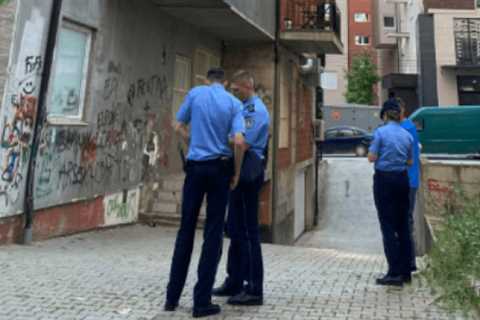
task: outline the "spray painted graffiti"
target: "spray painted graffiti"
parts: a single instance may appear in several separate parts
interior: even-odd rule
[[[132,222],[136,220],[138,215],[139,199],[140,194],[138,189],[127,191],[119,193],[104,197],[104,218],[106,226]]]
[[[127,99],[128,105],[132,107],[135,103],[144,98],[150,96],[159,99],[160,104],[164,104],[169,99],[168,84],[167,79],[165,75],[154,75],[147,78],[141,78],[131,83],[128,90]]]

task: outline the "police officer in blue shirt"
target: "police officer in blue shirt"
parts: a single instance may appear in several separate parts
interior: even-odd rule
[[[246,127],[245,141],[246,145],[246,151],[239,184],[237,188],[231,192],[229,206],[227,232],[231,240],[228,255],[227,270],[228,276],[223,285],[219,288],[214,289],[213,295],[224,296],[231,296],[227,303],[234,305],[263,305],[263,283],[264,273],[258,221],[259,192],[264,182],[264,168],[266,152],[268,141],[270,120],[268,110],[260,98],[255,94],[253,77],[248,71],[239,71],[233,76],[231,88],[234,93],[244,104],[243,114],[245,119]],[[247,286],[243,287],[246,280]]]
[[[411,281],[411,250],[408,213],[409,209],[409,187],[408,168],[413,162],[413,139],[409,133],[400,126],[400,107],[396,99],[389,99],[384,104],[380,115],[386,124],[375,131],[374,136],[369,152],[369,161],[375,163],[374,187],[374,196],[383,238],[384,250],[388,265],[388,271],[385,276],[376,280],[376,284],[400,286]]]
[[[419,187],[420,175],[420,144],[416,126],[411,120],[406,117],[406,107],[405,103],[401,98],[396,98],[401,108],[401,126],[410,133],[413,139],[413,165],[409,167],[408,173],[410,186],[409,201],[410,199],[409,216],[409,223],[411,243],[412,248],[411,251],[412,254],[410,262],[411,270],[412,272],[417,271],[415,255],[415,243],[413,234],[414,228],[414,212],[417,192]]]
[[[211,303],[212,290],[221,254],[226,206],[228,201],[229,189],[235,187],[238,183],[243,155],[243,151],[245,127],[241,102],[225,90],[223,84],[225,72],[221,69],[213,69],[208,72],[209,85],[200,86],[191,90],[186,97],[177,114],[176,131],[189,143],[189,148],[185,170],[186,174],[183,190],[181,224],[177,236],[172,262],[164,311],[174,311],[178,305],[187,275],[193,248],[196,225],[202,202],[205,195],[207,200],[206,221],[204,231],[204,241],[198,267],[198,281],[194,289],[193,317],[202,317],[216,314],[221,311],[219,306]],[[233,142],[235,147],[233,153],[229,143],[229,134],[234,133]],[[187,129],[190,125],[190,135]]]

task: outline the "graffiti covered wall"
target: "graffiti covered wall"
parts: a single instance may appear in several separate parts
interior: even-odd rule
[[[8,77],[3,94],[0,115],[0,208],[0,217],[16,214],[22,208],[26,174],[31,149],[33,125],[36,117],[38,97],[43,63],[43,53],[49,14],[49,6],[46,0],[43,7],[38,6],[25,8],[22,3],[18,2],[21,12],[18,16],[18,25],[16,30],[12,53],[8,69]],[[39,4],[38,0],[33,3]]]
[[[86,1],[64,0],[62,11],[63,21],[79,25],[91,31],[93,40],[89,61],[85,95],[71,94],[72,90],[65,85],[60,96],[49,97],[47,107],[51,108],[51,100],[67,109],[84,98],[83,120],[73,125],[57,121],[48,123],[42,133],[36,167],[35,188],[35,209],[46,208],[108,194],[104,200],[106,225],[131,221],[138,214],[129,209],[135,196],[139,202],[140,193],[138,186],[145,182],[154,181],[162,174],[179,171],[181,167],[172,126],[172,104],[175,55],[179,54],[193,60],[195,49],[199,47],[220,51],[220,41],[202,34],[193,27],[167,16],[151,2],[127,2],[119,0]],[[1,170],[0,193],[0,217],[17,214],[22,208],[26,163],[30,151],[32,127],[35,119],[44,48],[50,8],[45,6],[46,1],[37,0],[22,5],[18,31],[9,79],[1,110],[2,143],[0,147]]]

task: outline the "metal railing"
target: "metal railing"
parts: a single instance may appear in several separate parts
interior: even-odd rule
[[[461,19],[455,19],[454,30],[455,42],[455,46],[457,65],[477,66],[480,65],[480,19],[463,18]]]
[[[285,0],[287,5],[282,8],[287,8],[283,15],[284,19],[282,29],[282,31],[331,31],[336,33],[340,39],[341,33],[341,16],[340,11],[333,0]]]

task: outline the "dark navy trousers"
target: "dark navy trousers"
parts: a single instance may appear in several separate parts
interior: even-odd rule
[[[230,196],[227,226],[227,233],[231,240],[228,255],[227,269],[228,277],[225,284],[230,288],[236,291],[243,290],[245,280],[247,283],[246,292],[254,295],[263,296],[263,284],[264,272],[260,238],[258,210],[259,204],[259,193],[264,181],[264,174],[262,173],[255,181],[247,183],[241,181],[236,189],[231,192]]]
[[[198,280],[194,289],[194,307],[201,307],[211,303],[212,290],[221,255],[226,208],[228,201],[230,181],[233,174],[233,160],[217,160],[197,162],[188,161],[185,169],[186,175],[183,190],[181,224],[177,235],[167,290],[167,300],[172,303],[178,303],[184,287],[192,254],[195,232],[199,213],[205,194],[207,199],[206,221],[203,235],[204,239],[198,269]]]
[[[376,170],[374,177],[374,197],[383,238],[384,250],[388,265],[388,275],[406,275],[411,273],[411,259],[412,255],[411,232],[409,214],[410,205],[409,192],[409,181],[407,172],[385,172]]]
[[[410,235],[411,255],[410,265],[412,271],[416,271],[417,270],[416,263],[416,254],[414,232],[414,220],[415,222],[414,215],[416,199],[418,188],[414,188],[410,187],[409,198],[410,203],[409,212],[409,231]]]

